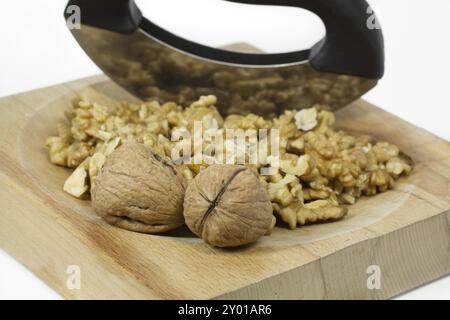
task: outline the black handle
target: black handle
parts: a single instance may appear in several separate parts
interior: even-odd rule
[[[378,28],[370,29],[366,23],[370,17],[368,13],[369,4],[364,0],[226,0],[232,2],[250,4],[284,6],[298,7],[313,12],[321,18],[326,28],[327,36],[313,47],[310,56],[310,62],[313,67],[320,71],[346,74],[376,79],[380,79],[384,74],[384,41],[382,31]]]
[[[309,56],[310,64],[318,71],[351,75],[374,79],[380,79],[384,73],[384,42],[381,29],[368,29],[367,22],[370,17],[368,13],[369,4],[364,0],[225,0],[236,3],[299,7],[317,14],[322,20],[326,29],[326,36],[313,47]],[[137,30],[142,19],[142,14],[133,0],[70,0],[68,6],[77,4],[81,9],[81,23],[96,27],[122,33],[131,33]],[[66,19],[68,15],[66,11]]]

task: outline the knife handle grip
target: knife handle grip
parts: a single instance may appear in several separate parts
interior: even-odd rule
[[[302,8],[315,13],[323,22],[327,32],[325,37],[312,48],[310,56],[310,63],[317,70],[324,72],[348,74],[358,76],[375,79],[380,79],[384,74],[384,41],[382,32],[375,15],[369,4],[364,0],[225,0],[231,2],[247,4],[286,6]]]
[[[76,6],[80,9],[81,15],[81,22],[84,24],[99,28],[121,33],[128,34],[132,33],[136,31],[142,18],[142,14],[134,0],[70,0],[67,5],[64,15],[67,21],[71,13],[69,9],[72,6]]]

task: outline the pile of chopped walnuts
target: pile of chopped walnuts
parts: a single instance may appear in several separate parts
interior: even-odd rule
[[[170,157],[175,143],[169,139],[176,130],[187,130],[192,132],[194,121],[201,121],[205,129],[215,125],[220,129],[280,129],[280,167],[274,175],[258,177],[270,196],[275,216],[293,229],[300,225],[339,219],[347,214],[347,206],[355,203],[358,198],[364,195],[371,196],[392,188],[395,180],[412,170],[408,160],[402,156],[397,146],[384,142],[373,143],[368,136],[355,136],[335,129],[335,116],[324,106],[317,105],[312,108],[299,111],[286,111],[275,119],[266,119],[254,114],[242,115],[230,115],[224,119],[216,109],[217,100],[216,96],[204,96],[186,108],[172,102],[161,104],[155,101],[138,104],[119,102],[113,105],[103,105],[85,101],[80,98],[73,101],[73,106],[66,114],[67,122],[58,124],[58,135],[47,139],[50,161],[54,164],[75,169],[64,185],[64,190],[75,197],[82,197],[95,187],[95,179],[110,154],[120,145],[128,141],[136,141],[151,147],[154,152],[164,157]],[[206,165],[179,164],[178,169],[188,181],[193,179]],[[261,166],[249,165],[256,172]]]

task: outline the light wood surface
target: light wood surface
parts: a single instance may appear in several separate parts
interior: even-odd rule
[[[71,171],[49,164],[44,144],[45,138],[55,133],[55,125],[79,90],[86,89],[108,95],[116,99],[132,99],[129,95],[102,76],[72,82],[0,99],[0,247],[16,258],[62,295],[70,299],[93,298],[197,299],[223,298],[280,299],[378,299],[392,297],[450,272],[450,144],[364,101],[358,101],[338,112],[337,121],[339,127],[354,133],[371,135],[378,140],[386,140],[396,144],[415,161],[415,171],[408,177],[400,180],[392,191],[370,198],[364,198],[350,208],[350,215],[340,222],[303,227],[293,231],[277,228],[273,235],[244,248],[230,250],[216,249],[205,244],[184,229],[162,236],[137,234],[110,226],[95,215],[88,201],[74,199],[62,191],[62,184]],[[381,290],[367,289],[367,267],[377,264],[381,271]],[[81,290],[67,289],[67,267],[78,265],[81,271]]]

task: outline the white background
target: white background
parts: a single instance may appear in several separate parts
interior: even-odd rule
[[[448,14],[450,10],[450,0],[368,0],[377,13],[383,27],[386,43],[386,76],[375,89],[366,95],[366,99],[387,110],[450,141],[449,114],[450,102],[450,55]],[[1,2],[0,7],[0,97],[99,73],[98,68],[87,58],[66,29],[62,15],[66,0],[17,0]],[[258,7],[226,3],[219,0],[137,0],[147,17],[169,30],[195,41],[215,46],[235,42],[246,41],[268,52],[281,52],[309,47],[324,34],[322,23],[313,15],[291,8]],[[0,249],[0,299],[60,299],[56,293]],[[447,277],[402,296],[407,299],[450,299],[450,278]]]

